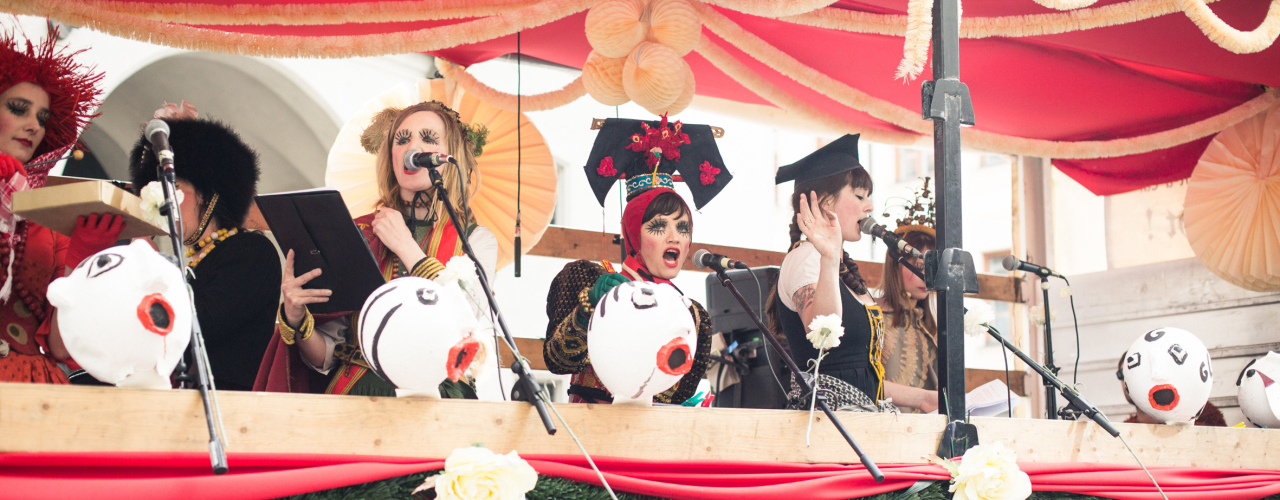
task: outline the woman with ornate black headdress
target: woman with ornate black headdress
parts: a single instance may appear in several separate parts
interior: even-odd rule
[[[411,149],[454,156],[458,164],[440,168],[451,201],[460,216],[472,247],[490,279],[497,262],[498,242],[493,232],[477,223],[467,201],[477,193],[479,182],[475,158],[481,154],[488,131],[462,123],[456,112],[439,102],[429,100],[403,109],[389,108],[376,115],[360,139],[367,152],[376,155],[376,180],[380,197],[377,211],[355,219],[387,280],[410,275],[433,280],[451,259],[463,255],[461,241],[426,170],[409,171],[398,162]],[[308,375],[290,368],[303,364],[328,378],[323,393],[394,397],[395,387],[371,371],[355,338],[357,315],[350,312],[312,316],[305,305],[327,301],[330,290],[301,288],[320,273],[319,268],[295,278],[289,253],[281,289],[285,297],[277,321],[279,337],[287,349],[278,352],[287,360],[264,360],[257,386],[260,390],[310,392],[315,388],[307,380]],[[476,399],[473,379],[456,382],[445,380],[440,386],[442,397]],[[299,356],[301,363],[286,361]]]
[[[669,124],[665,115],[659,123],[624,119],[606,119],[584,169],[601,205],[614,182],[624,178],[628,200],[621,220],[626,254],[620,273],[593,262],[581,259],[566,265],[553,281],[547,299],[548,324],[543,356],[550,372],[573,375],[569,392],[572,402],[610,403],[614,398],[595,375],[587,350],[587,324],[596,303],[614,287],[628,280],[670,284],[689,256],[693,229],[692,211],[673,187],[682,175],[700,209],[732,179],[721,158],[708,125]],[[704,308],[694,300],[689,309],[697,329],[697,346],[692,368],[670,389],[653,397],[656,402],[681,404],[694,395],[709,363],[711,336],[710,318]]]
[[[180,110],[162,109],[155,116],[163,118],[170,127],[170,146],[175,156],[176,186],[181,194],[179,207],[183,224],[183,239],[197,314],[216,387],[223,390],[251,390],[266,347],[272,336],[281,272],[278,252],[267,236],[244,228],[260,176],[257,154],[227,125],[217,121],[196,118],[196,110],[184,102]],[[130,154],[130,171],[134,192],[141,194],[150,187],[157,190],[157,158],[147,138],[141,137]]]
[[[776,183],[796,181],[791,203],[795,213],[790,229],[792,244],[783,262],[767,311],[773,330],[784,334],[792,356],[801,367],[812,366],[820,354],[808,336],[817,318],[835,315],[845,332],[838,346],[831,348],[820,366],[817,381],[820,388],[829,391],[831,404],[836,409],[867,411],[890,411],[897,405],[932,411],[938,403],[924,390],[885,382],[881,354],[884,332],[882,312],[870,295],[856,264],[843,249],[844,243],[862,238],[858,223],[872,212],[872,179],[858,161],[858,135],[845,135],[796,162],[778,169]],[[808,408],[813,396],[803,393],[793,373],[792,391],[787,395],[793,407]]]
[[[0,282],[0,382],[69,383],[56,361],[71,362],[59,334],[54,313],[45,296],[48,284],[85,258],[112,245],[123,229],[122,217],[80,217],[70,239],[35,223],[16,219],[11,212],[10,195],[15,191],[42,187],[50,169],[72,147],[97,106],[102,73],[95,73],[74,61],[75,52],[61,51],[57,46],[57,32],[52,30],[43,42],[19,44],[12,33],[0,33]]]

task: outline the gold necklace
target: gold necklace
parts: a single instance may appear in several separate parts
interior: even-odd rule
[[[204,213],[200,224],[192,236],[184,241],[184,245],[191,246],[196,244],[200,237],[206,230],[219,197],[218,193],[215,193]]]
[[[219,243],[234,235],[238,234],[238,228],[224,229],[218,230],[214,233],[203,238],[195,245],[191,248],[187,249],[186,256],[190,259],[187,266],[194,269],[216,246]]]

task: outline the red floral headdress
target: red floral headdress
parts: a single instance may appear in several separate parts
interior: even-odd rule
[[[46,156],[59,156],[74,145],[83,127],[96,115],[92,112],[99,106],[101,90],[98,86],[104,75],[76,62],[73,57],[83,51],[61,50],[57,45],[57,29],[50,31],[47,39],[37,44],[26,41],[24,51],[13,32],[0,34],[0,93],[17,84],[30,81],[42,88],[49,95],[51,115],[46,125],[45,137],[35,151],[31,161],[35,162]],[[49,163],[33,169],[45,172],[56,163]]]

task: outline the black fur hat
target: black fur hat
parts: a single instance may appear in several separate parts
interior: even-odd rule
[[[260,173],[257,154],[240,140],[238,135],[222,122],[204,119],[165,119],[170,128],[170,146],[174,153],[174,165],[177,177],[192,184],[206,204],[215,193],[220,197],[212,214],[220,228],[231,228],[243,226],[255,193]],[[141,137],[130,152],[130,174],[135,194],[139,194],[148,183],[157,180],[157,159],[146,137]],[[189,224],[199,223],[192,220]]]

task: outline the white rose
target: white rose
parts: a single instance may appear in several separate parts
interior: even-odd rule
[[[457,448],[446,460],[444,473],[427,479],[413,494],[434,487],[438,500],[524,500],[526,493],[535,487],[538,479],[536,471],[513,450],[508,455],[499,455],[483,447]]]
[[[954,500],[1024,500],[1030,496],[1032,491],[1030,477],[1017,466],[1015,452],[1011,449],[1004,448],[1000,442],[979,445],[970,449],[963,455],[960,465],[952,471],[953,483],[949,491],[954,492]]]
[[[482,300],[483,292],[476,274],[476,268],[473,261],[464,255],[459,255],[451,258],[444,268],[434,280],[442,286],[448,286],[454,283],[459,287],[467,298],[477,318],[484,318],[488,316],[481,314],[482,310],[487,312],[487,299]]]
[[[830,349],[840,345],[840,338],[844,335],[844,330],[842,324],[842,320],[838,315],[830,314],[815,317],[808,326],[809,332],[806,337],[813,345],[815,349],[822,350]]]
[[[964,327],[965,333],[971,336],[982,336],[987,332],[986,327],[994,318],[994,313],[993,309],[987,301],[979,299],[970,299],[966,298],[965,301]]]

